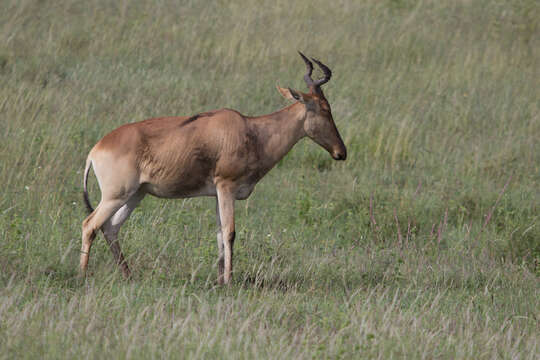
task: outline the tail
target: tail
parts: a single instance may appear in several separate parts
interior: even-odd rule
[[[84,178],[83,182],[84,186],[83,199],[87,209],[87,211],[89,214],[94,211],[94,209],[91,205],[89,199],[87,189],[88,176],[92,163],[90,159],[91,158],[87,158],[84,173]]]

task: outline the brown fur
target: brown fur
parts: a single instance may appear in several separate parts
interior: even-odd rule
[[[121,126],[103,137],[90,151],[85,172],[85,198],[87,202],[86,184],[89,167],[93,165],[102,193],[101,202],[83,223],[83,242],[81,252],[81,272],[86,272],[90,248],[97,230],[102,229],[111,248],[126,277],[131,275],[116,240],[119,228],[145,194],[166,198],[181,198],[199,196],[216,196],[219,231],[218,242],[220,251],[218,283],[229,282],[232,275],[232,248],[234,240],[234,201],[247,198],[253,190],[257,182],[304,136],[308,136],[328,151],[336,160],[345,160],[346,150],[332,117],[330,107],[321,90],[312,86],[308,94],[278,87],[279,92],[288,99],[299,101],[275,113],[258,117],[248,117],[228,108],[189,117],[173,117],[155,118]]]

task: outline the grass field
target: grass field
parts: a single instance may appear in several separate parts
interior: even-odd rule
[[[154,1],[72,1],[5,0],[0,3],[0,231],[0,358],[202,358],[333,359],[337,358],[538,359],[540,353],[540,5],[535,0],[495,1],[376,0],[240,2]],[[121,124],[164,115],[190,115],[227,106],[248,115],[266,114],[285,106],[274,84],[304,90],[304,66],[297,49],[330,65],[335,75],[324,88],[349,153],[348,161],[335,163],[325,151],[307,139],[301,142],[265,177],[248,200],[236,203],[235,279],[231,287],[217,287],[215,201],[211,198],[168,201],[147,197],[122,229],[122,247],[134,272],[134,281],[124,282],[101,235],[95,241],[90,260],[90,276],[85,280],[77,277],[82,221],[86,215],[82,199],[82,172],[88,151],[102,136]],[[99,202],[99,190],[92,174],[90,192],[93,204]]]

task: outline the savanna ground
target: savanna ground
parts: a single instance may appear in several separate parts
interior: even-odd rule
[[[540,5],[535,0],[497,1],[327,1],[219,2],[65,1],[4,0],[0,4],[0,270],[0,358],[350,358],[537,359],[540,351],[540,40]],[[168,201],[147,197],[122,230],[122,246],[135,275],[131,282],[123,281],[100,234],[93,246],[88,279],[77,278],[81,223],[86,215],[81,199],[82,171],[88,150],[105,134],[121,124],[156,116],[187,115],[227,106],[248,115],[266,114],[286,105],[275,89],[276,83],[302,90],[305,67],[296,50],[321,59],[331,67],[335,75],[324,88],[350,155],[346,162],[333,162],[327,153],[309,140],[302,141],[258,186],[248,201],[237,202],[237,240],[235,244],[235,278],[231,287],[217,287],[214,198]],[[92,174],[90,192],[93,204],[99,202],[99,191]]]

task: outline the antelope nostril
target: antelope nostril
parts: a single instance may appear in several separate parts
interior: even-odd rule
[[[338,152],[334,153],[334,156],[333,156],[335,160],[345,160],[347,155],[345,154],[347,153]]]

